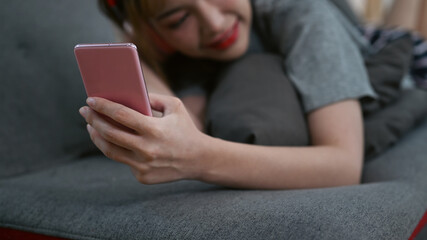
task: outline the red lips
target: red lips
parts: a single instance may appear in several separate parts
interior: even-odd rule
[[[208,44],[207,47],[216,50],[225,50],[235,43],[238,38],[239,34],[239,21],[236,21],[234,25],[228,30],[215,39],[212,43]]]

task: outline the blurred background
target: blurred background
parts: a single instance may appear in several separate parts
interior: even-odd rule
[[[400,27],[417,31],[427,38],[427,0],[348,0],[358,14],[364,19],[366,23],[370,23],[378,25],[382,25],[392,27]]]

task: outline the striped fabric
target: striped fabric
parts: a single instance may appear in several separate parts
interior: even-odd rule
[[[373,26],[364,26],[361,30],[363,34],[370,42],[375,52],[376,51],[380,51],[384,47],[391,42],[403,37],[409,36],[412,40],[414,45],[413,54],[413,60],[410,71],[412,78],[415,82],[416,85],[420,88],[427,89],[427,42],[422,36],[417,33],[395,28],[380,28]]]

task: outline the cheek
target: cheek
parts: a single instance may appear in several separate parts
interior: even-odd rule
[[[247,1],[248,0],[215,0],[219,2],[220,2],[221,6],[222,6],[229,9],[236,9],[236,7],[238,7],[242,5],[243,3]]]
[[[246,16],[251,13],[250,12],[251,5],[249,0],[217,0],[219,3],[222,9],[226,10],[239,12],[241,14]]]
[[[175,49],[181,52],[186,53],[193,52],[199,49],[199,36],[197,28],[194,23],[190,23],[181,28],[173,31],[166,31],[163,35],[164,39]]]
[[[240,11],[240,13],[246,22],[251,23],[252,19],[252,8],[249,0],[235,0],[238,8]]]

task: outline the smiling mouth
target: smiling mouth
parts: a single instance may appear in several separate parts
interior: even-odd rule
[[[215,40],[211,43],[206,46],[208,48],[216,50],[225,50],[227,49],[237,41],[239,34],[239,20],[236,20],[236,21],[231,28],[218,37],[219,38]]]

